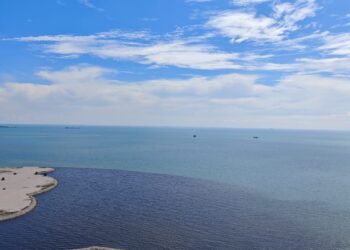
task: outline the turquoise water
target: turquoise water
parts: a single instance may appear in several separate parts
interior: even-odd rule
[[[19,126],[15,128],[0,128],[0,166],[36,165],[58,167],[83,168],[101,168],[127,170],[192,177],[233,184],[271,198],[283,200],[314,201],[324,202],[329,205],[350,210],[350,132],[269,130],[235,129],[160,128],[124,127],[82,127],[78,129],[66,129],[62,126]],[[193,133],[198,136],[193,139]],[[259,139],[252,138],[259,135]]]

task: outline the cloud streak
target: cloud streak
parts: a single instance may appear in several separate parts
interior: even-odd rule
[[[105,10],[103,9],[98,7],[94,4],[90,1],[92,0],[78,0],[78,2],[88,8],[98,11],[102,12]]]
[[[154,38],[146,32],[124,33],[119,31],[117,32],[108,32],[85,36],[65,35],[26,37],[21,37],[13,39],[19,41],[40,43],[46,53],[67,56],[78,56],[86,54],[106,59],[123,60],[130,60],[138,63],[155,66],[173,66],[181,68],[186,68],[206,70],[229,69],[244,69],[242,62],[244,61],[264,59],[267,55],[256,55],[253,53],[248,53],[244,54],[223,52],[214,46],[202,42],[200,37],[199,42],[196,37],[184,39],[173,37],[175,38],[165,39]]]
[[[257,4],[268,2],[272,1],[270,0],[232,0],[232,3],[235,5],[241,6],[245,6]]]

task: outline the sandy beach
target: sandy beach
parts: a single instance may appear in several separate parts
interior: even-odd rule
[[[25,214],[34,209],[37,204],[37,202],[34,196],[41,193],[46,192],[56,187],[58,183],[57,180],[46,175],[54,170],[53,168],[31,167],[21,167],[19,168],[0,168],[0,221],[11,219]]]

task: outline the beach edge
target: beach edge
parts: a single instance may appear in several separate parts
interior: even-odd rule
[[[58,185],[58,181],[52,177],[48,177],[52,179],[52,183],[48,186],[43,188],[38,191],[31,193],[27,194],[27,195],[31,200],[30,205],[16,212],[10,212],[9,214],[5,215],[0,215],[0,223],[6,221],[20,217],[30,212],[36,207],[38,203],[35,197],[37,195],[48,192],[57,187]],[[37,171],[40,174],[50,173],[55,171],[55,169],[51,168],[48,170]]]

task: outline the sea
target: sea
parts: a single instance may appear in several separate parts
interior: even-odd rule
[[[51,175],[59,181],[59,186],[52,191],[37,196],[38,206],[28,214],[19,218],[0,223],[0,249],[73,249],[97,245],[125,249],[350,249],[350,131],[326,131],[258,129],[190,128],[152,127],[52,126],[18,125],[14,127],[0,127],[0,167],[15,166],[48,166],[57,169]]]

